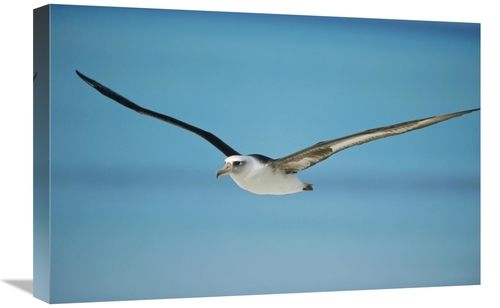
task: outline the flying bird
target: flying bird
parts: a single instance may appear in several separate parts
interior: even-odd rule
[[[79,77],[96,90],[120,104],[137,112],[169,123],[194,133],[206,140],[223,153],[226,157],[224,166],[215,172],[217,178],[224,175],[229,175],[240,188],[258,194],[281,195],[313,190],[312,184],[304,183],[296,176],[297,172],[304,170],[326,159],[332,155],[347,148],[383,138],[401,134],[414,130],[419,129],[466,114],[480,110],[479,108],[426,118],[368,130],[348,136],[321,142],[279,159],[273,159],[260,154],[242,155],[216,136],[209,132],[171,117],[142,107],[136,104],[112,90],[76,71]]]

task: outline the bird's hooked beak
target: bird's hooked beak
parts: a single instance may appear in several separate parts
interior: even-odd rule
[[[231,162],[226,162],[224,166],[220,169],[216,171],[216,178],[218,178],[220,176],[228,174],[232,172],[233,168],[233,166]]]

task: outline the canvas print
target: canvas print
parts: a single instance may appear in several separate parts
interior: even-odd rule
[[[101,7],[50,5],[34,11],[34,297],[54,303],[421,287],[480,284],[480,24],[462,23]]]

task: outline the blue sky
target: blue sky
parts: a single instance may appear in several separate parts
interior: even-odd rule
[[[277,159],[315,143],[372,128],[430,116],[479,107],[479,24],[440,23],[129,9],[52,6],[51,41],[52,284],[53,302],[293,292],[473,284],[479,284],[479,113],[468,115],[421,130],[348,149],[299,174],[303,181],[314,184],[314,192],[286,196],[256,196],[238,188],[229,177],[215,179],[214,172],[223,165],[224,156],[204,140],[185,131],[127,110],[90,88],[74,74],[76,69],[147,108],[173,116],[212,132],[242,153],[260,153]]]

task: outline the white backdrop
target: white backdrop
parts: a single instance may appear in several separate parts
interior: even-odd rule
[[[79,304],[79,306],[108,307],[188,307],[210,306],[225,307],[273,307],[277,306],[306,307],[356,307],[378,305],[388,307],[498,307],[499,273],[497,262],[500,258],[498,251],[498,197],[494,194],[498,181],[495,176],[498,170],[494,158],[499,156],[492,140],[497,141],[499,137],[491,131],[498,131],[495,118],[498,110],[498,77],[495,73],[499,70],[498,57],[500,50],[498,46],[499,21],[492,1],[472,1],[462,2],[437,0],[403,1],[347,1],[326,4],[321,1],[301,1],[289,2],[284,6],[275,0],[253,1],[196,1],[192,0],[174,1],[116,1],[67,1],[58,3],[66,4],[163,8],[312,15],[470,22],[481,22],[482,99],[481,106],[482,142],[482,199],[481,286],[451,287],[369,291],[359,291],[213,298],[154,300],[146,301]],[[1,12],[1,37],[3,41],[1,52],[1,89],[3,96],[0,115],[1,164],[0,169],[0,226],[1,230],[0,277],[0,307],[39,307],[47,305],[32,297],[31,290],[25,290],[32,278],[32,19],[32,9],[48,4],[42,1],[27,1],[3,5]],[[21,289],[18,285],[16,281],[21,281]]]

